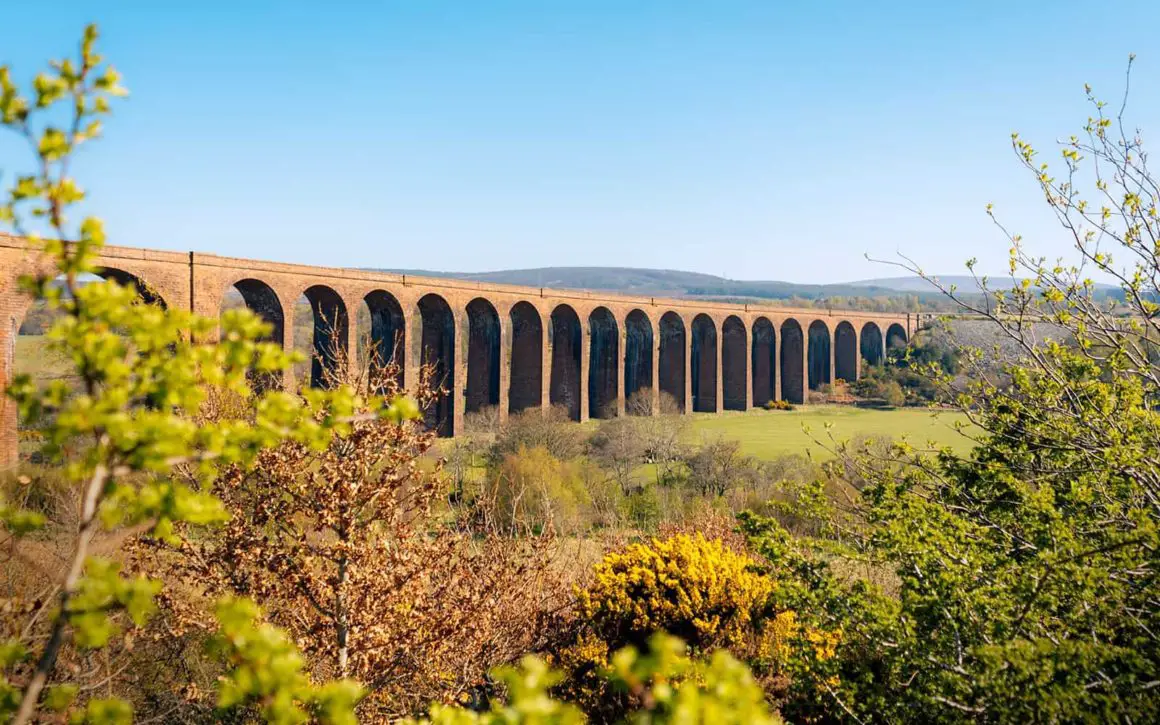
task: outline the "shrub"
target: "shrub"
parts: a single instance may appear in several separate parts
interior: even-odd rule
[[[593,583],[579,594],[576,608],[579,627],[572,643],[555,654],[554,662],[569,674],[559,689],[598,722],[619,721],[641,695],[612,689],[601,674],[619,667],[617,649],[624,646],[647,647],[648,656],[666,656],[656,651],[656,632],[674,633],[688,642],[689,654],[703,665],[714,649],[728,649],[733,656],[756,665],[769,694],[783,693],[794,670],[802,668],[803,656],[814,652],[810,637],[817,638],[822,631],[807,625],[799,626],[793,612],[773,613],[778,588],[772,578],[759,570],[758,563],[744,552],[745,541],[728,531],[726,539],[707,539],[702,535],[680,533],[609,554],[595,567]],[[725,528],[721,520],[701,518],[711,530]],[[837,634],[822,640],[833,647]]]
[[[765,403],[764,407],[766,410],[777,411],[791,411],[796,409],[795,405],[786,400],[782,399],[783,400],[770,400]]]
[[[506,424],[500,428],[490,451],[490,459],[493,464],[523,448],[543,447],[555,457],[561,460],[569,460],[584,454],[586,433],[583,427],[574,424],[566,407],[555,406],[546,411],[528,410],[509,417]]]
[[[633,525],[644,530],[652,530],[658,525],[662,518],[663,509],[661,499],[657,488],[652,485],[645,485],[635,489],[624,498],[624,515],[627,521]]]
[[[751,457],[741,455],[739,442],[735,440],[713,439],[686,454],[684,460],[687,470],[686,485],[702,496],[721,496],[735,488],[751,482],[760,476],[758,463]]]
[[[661,725],[668,723],[746,723],[750,725],[774,725],[781,722],[780,717],[770,711],[761,689],[745,665],[726,652],[718,651],[707,662],[688,658],[684,643],[670,636],[658,634],[651,639],[646,653],[629,647],[614,653],[600,679],[616,689],[633,704],[627,722]],[[493,702],[485,712],[473,712],[457,706],[434,705],[422,725],[515,725],[532,724],[576,725],[585,722],[584,714],[574,706],[552,698],[548,689],[561,681],[561,674],[552,671],[544,661],[528,655],[518,667],[497,668],[492,677],[505,685],[509,697]]]
[[[645,459],[645,450],[646,438],[642,435],[643,429],[642,418],[628,416],[608,419],[601,422],[589,441],[589,445],[593,458],[614,477],[624,491],[630,490],[633,485],[637,468]]]
[[[652,633],[663,630],[683,638],[696,650],[741,643],[773,588],[773,580],[753,570],[753,560],[728,548],[719,540],[707,540],[699,534],[692,536],[682,534],[647,544],[633,544],[623,551],[609,554],[597,565],[593,584],[578,596],[578,614],[595,635],[612,648],[627,644],[643,645]]]
[[[591,522],[592,500],[576,462],[559,460],[543,447],[521,448],[515,453],[508,455],[490,471],[487,494],[495,521],[508,533],[536,533],[549,530],[571,533],[583,531]]]

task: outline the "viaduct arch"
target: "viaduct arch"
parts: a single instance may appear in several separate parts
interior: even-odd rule
[[[562,405],[573,419],[657,412],[662,396],[681,412],[743,410],[774,400],[804,401],[809,389],[838,378],[856,380],[865,365],[882,363],[889,347],[905,343],[926,318],[917,314],[895,315],[624,296],[606,293],[501,285],[240,259],[195,252],[174,252],[111,246],[103,248],[98,262],[106,276],[137,287],[145,301],[218,317],[228,296],[237,299],[272,325],[271,340],[292,349],[297,299],[307,298],[314,323],[308,328],[315,355],[310,369],[298,380],[291,371],[276,385],[325,384],[338,365],[354,364],[363,356],[398,367],[398,383],[413,387],[425,368],[444,391],[425,413],[427,423],[447,437],[462,432],[464,414],[494,406],[500,419],[522,411]],[[0,384],[6,385],[14,372],[17,335],[30,303],[16,285],[20,274],[51,271],[51,262],[20,238],[0,234]],[[15,462],[18,453],[16,409],[0,395],[0,466]]]

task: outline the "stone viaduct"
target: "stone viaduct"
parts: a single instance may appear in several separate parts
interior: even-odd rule
[[[427,413],[428,422],[446,436],[463,430],[464,414],[494,405],[501,419],[524,409],[563,405],[575,420],[626,414],[626,402],[635,394],[655,414],[661,392],[670,394],[684,413],[750,409],[775,399],[803,402],[809,391],[835,379],[857,380],[864,363],[880,363],[888,345],[904,343],[925,319],[916,314],[893,315],[818,309],[802,309],[513,286],[238,259],[211,254],[175,252],[108,246],[100,254],[101,275],[138,286],[147,299],[217,317],[231,288],[274,328],[273,339],[291,349],[297,300],[307,297],[315,323],[312,384],[320,384],[324,364],[334,364],[329,343],[335,336],[321,332],[318,319],[332,320],[348,350],[354,350],[360,333],[401,368],[405,385],[413,385],[423,365],[432,365],[447,392]],[[46,269],[48,261],[18,237],[0,235],[0,379],[5,385],[14,371],[17,335],[31,302],[15,285],[20,274]],[[17,454],[17,415],[12,403],[0,395],[0,466],[15,462]],[[358,331],[359,307],[371,329]]]

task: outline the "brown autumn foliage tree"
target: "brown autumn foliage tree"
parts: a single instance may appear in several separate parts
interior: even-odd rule
[[[348,676],[357,680],[370,692],[358,709],[363,721],[391,720],[424,710],[432,701],[460,701],[487,695],[487,670],[547,645],[554,617],[570,603],[570,586],[551,567],[552,542],[546,538],[506,539],[495,533],[459,532],[445,515],[447,487],[439,464],[429,457],[435,434],[416,422],[390,423],[355,414],[355,423],[322,451],[289,442],[264,454],[251,469],[232,468],[214,482],[213,491],[232,516],[228,524],[208,537],[192,526],[180,529],[181,545],[172,551],[153,541],[143,542],[157,566],[167,567],[184,582],[187,596],[167,599],[175,630],[197,628],[208,622],[198,594],[240,593],[261,602],[271,621],[290,630],[317,677]],[[395,393],[397,376],[388,368],[334,380]],[[415,397],[422,408],[435,396],[424,376]]]

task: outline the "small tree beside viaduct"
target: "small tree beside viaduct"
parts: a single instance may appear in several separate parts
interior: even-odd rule
[[[811,389],[836,379],[856,380],[863,364],[884,361],[887,347],[905,343],[923,320],[916,314],[896,315],[731,304],[489,284],[364,271],[246,260],[193,252],[184,253],[110,246],[101,250],[102,275],[137,287],[146,301],[217,317],[230,293],[272,325],[271,338],[292,349],[297,300],[305,296],[312,312],[314,358],[302,381],[289,374],[282,384],[326,384],[325,367],[354,362],[361,335],[380,359],[398,362],[405,387],[416,384],[420,367],[429,364],[446,392],[426,412],[427,423],[447,437],[462,431],[466,412],[495,407],[501,420],[514,412],[560,405],[576,420],[624,415],[629,396],[645,396],[656,414],[661,391],[672,396],[681,412],[744,410],[780,399],[803,403]],[[19,275],[49,269],[49,262],[21,239],[0,234],[0,383],[6,386],[14,373],[17,335],[31,302],[16,286]],[[17,412],[7,398],[0,396],[0,466],[15,463],[18,453]],[[345,350],[335,350],[333,329]]]

